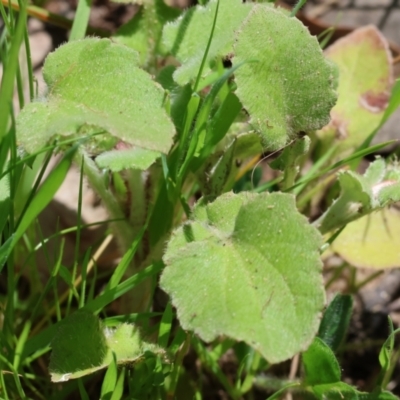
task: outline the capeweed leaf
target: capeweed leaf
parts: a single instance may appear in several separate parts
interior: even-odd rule
[[[145,149],[166,153],[171,146],[175,128],[163,108],[164,90],[152,80],[149,74],[137,67],[139,55],[133,50],[105,39],[88,38],[81,40],[67,43],[48,56],[45,62],[43,73],[48,87],[48,92],[45,98],[27,105],[22,111],[17,120],[18,139],[28,153],[34,153],[54,137],[88,134],[96,132],[108,133],[109,139],[99,143],[100,151],[110,150],[117,140]]]
[[[238,88],[236,93],[251,117],[250,122],[261,135],[265,147],[272,151],[282,147],[299,133],[321,128],[329,122],[329,113],[336,101],[337,68],[330,61],[325,59],[316,38],[312,37],[299,20],[289,17],[281,10],[260,5],[255,5],[237,32],[234,51],[233,65],[244,63],[235,73],[235,78]]]
[[[293,196],[280,193],[259,195],[243,192],[238,195],[231,193],[224,194],[212,203],[205,205],[200,202],[194,210],[192,219],[174,232],[168,246],[164,259],[166,266],[161,277],[161,287],[171,296],[173,305],[177,308],[178,317],[183,328],[195,331],[204,341],[210,341],[221,335],[244,341],[259,351],[270,362],[278,362],[289,358],[298,352],[305,349],[312,340],[318,328],[320,315],[325,299],[321,276],[321,265],[319,250],[322,240],[319,234],[296,209]]]
[[[157,346],[142,340],[139,331],[134,325],[126,324],[120,324],[114,328],[104,327],[102,322],[96,315],[84,310],[78,310],[63,321],[51,344],[53,350],[51,355],[49,368],[51,376],[53,382],[61,382],[81,377],[107,367],[115,361],[119,364],[123,364],[139,362],[148,351],[165,359],[165,351]]]

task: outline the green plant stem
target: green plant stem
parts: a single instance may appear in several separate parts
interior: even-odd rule
[[[92,0],[79,0],[78,5],[73,23],[70,35],[69,41],[79,40],[84,38],[85,36],[88,25]]]
[[[241,391],[231,385],[227,378],[221,370],[219,366],[217,361],[213,359],[208,351],[201,342],[198,338],[193,336],[192,339],[192,345],[199,357],[201,361],[205,366],[205,367],[211,371],[223,386],[227,392],[230,398],[234,400],[238,400],[242,397]]]
[[[260,354],[258,352],[254,352],[253,358],[251,364],[250,369],[245,378],[240,388],[241,393],[244,394],[251,390],[253,383],[254,379],[260,364],[261,358]]]
[[[290,15],[292,17],[296,16],[296,15],[300,9],[304,6],[307,1],[308,0],[299,0],[293,9]]]
[[[27,15],[25,2],[23,1],[16,27],[11,43],[6,65],[4,65],[4,70],[0,88],[0,144],[7,131],[10,114],[10,110],[12,106],[12,99],[14,88],[14,80],[17,72],[19,59],[18,61],[20,47],[24,37],[24,32],[26,28],[26,19]]]
[[[31,53],[29,41],[29,37],[27,29],[25,29],[24,34],[24,39],[26,56],[28,77],[29,91],[30,100],[31,102],[35,98],[34,83],[33,69]]]
[[[195,93],[198,89],[199,84],[203,71],[207,58],[211,44],[215,29],[218,15],[219,7],[219,0],[217,2],[217,3],[213,21],[213,23],[209,37],[209,39],[205,50],[201,64],[198,72],[194,86],[193,90]]]
[[[170,383],[169,387],[167,391],[167,400],[175,399],[175,393],[180,374],[182,367],[183,360],[189,349],[191,341],[191,334],[187,332],[185,340],[183,344],[177,352],[176,355],[175,360],[171,374]]]
[[[122,249],[123,254],[129,248],[135,236],[132,228],[126,220],[123,212],[120,206],[110,190],[106,187],[104,179],[94,162],[85,154],[83,154],[84,170],[86,176],[91,186],[102,199],[111,219],[115,219],[121,221],[115,224],[115,231],[116,237]]]
[[[67,30],[71,29],[74,21],[64,17],[50,12],[40,7],[32,5],[28,5],[26,8],[28,15],[36,18],[46,23],[63,28]],[[101,29],[90,27],[87,28],[87,34],[94,35],[102,37],[109,37],[111,34],[111,32]],[[4,6],[9,7],[17,11],[20,11],[20,5],[15,1],[1,0],[1,2]]]

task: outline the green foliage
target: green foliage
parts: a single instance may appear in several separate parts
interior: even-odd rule
[[[255,129],[261,133],[264,146],[273,151],[285,145],[289,139],[294,139],[298,133],[318,129],[329,122],[329,112],[336,102],[337,71],[335,66],[324,58],[317,41],[309,36],[306,28],[297,20],[290,18],[281,11],[260,5],[253,8],[237,33],[234,48],[233,64],[246,63],[235,73],[238,87],[237,95],[251,116],[251,122]]]
[[[27,105],[19,116],[17,128],[20,140],[27,152],[35,152],[56,136],[79,135],[97,132],[104,132],[110,135],[101,135],[99,139],[93,139],[90,150],[96,153],[111,149],[120,141],[139,147],[166,153],[172,144],[173,126],[163,108],[163,91],[153,82],[148,74],[137,67],[138,54],[124,46],[115,44],[106,39],[96,39],[92,38],[65,44],[47,58],[43,73],[49,87],[46,101],[38,101]],[[31,134],[33,129],[37,135]]]
[[[205,6],[197,6],[186,11],[176,22],[165,25],[163,33],[163,41],[166,48],[183,64],[174,72],[174,78],[181,86],[197,76],[204,54],[213,22],[217,4],[217,0],[212,0]],[[212,38],[212,42],[206,58],[207,64],[203,72],[204,76],[210,70],[208,64],[218,56],[225,57],[233,53],[234,33],[249,13],[253,6],[251,3],[243,3],[238,0],[227,0],[220,3],[217,19],[217,26],[222,28],[217,28]]]
[[[337,177],[341,187],[341,191],[340,195],[327,210],[315,223],[315,224],[322,233],[326,233],[342,227],[347,223],[355,220],[374,211],[396,202],[400,200],[400,171],[397,163],[391,164],[387,164],[383,159],[379,159],[371,163],[364,176],[352,171],[341,172]]]
[[[193,330],[206,341],[211,341],[219,335],[225,335],[248,343],[258,350],[270,362],[282,361],[306,347],[316,332],[319,321],[318,317],[324,302],[320,273],[321,267],[318,251],[321,244],[321,237],[297,211],[291,195],[279,194],[259,195],[244,193],[239,195],[225,194],[209,205],[199,205],[194,209],[192,220],[174,233],[164,257],[167,266],[161,277],[161,287],[170,295],[177,310],[179,319],[184,329]]]
[[[109,366],[108,380],[112,381],[111,374],[115,364],[134,364],[149,354],[164,356],[164,352],[155,345],[143,341],[138,330],[134,325],[122,324],[112,328],[103,326],[102,322],[94,315],[84,310],[79,310],[64,320],[53,340],[51,345],[53,350],[50,361],[49,368],[53,382],[61,382],[80,377]],[[103,390],[109,391],[106,386]]]
[[[21,78],[16,62],[26,23],[24,6],[18,21],[0,5],[6,28],[6,68],[0,92],[0,178],[0,263],[7,281],[7,293],[0,292],[3,328],[0,334],[0,390],[3,398],[67,399],[79,394],[82,399],[99,397],[103,400],[197,398],[207,397],[208,382],[221,386],[231,399],[254,398],[253,388],[268,377],[273,365],[302,353],[302,377],[297,380],[282,381],[265,389],[277,400],[287,389],[314,399],[395,399],[386,389],[394,368],[394,329],[379,355],[382,371],[372,393],[365,393],[342,381],[340,365],[335,353],[345,341],[352,307],[351,297],[338,294],[324,313],[325,297],[321,252],[337,238],[345,225],[400,200],[399,168],[395,158],[374,160],[362,176],[353,169],[363,156],[380,150],[385,144],[368,147],[371,139],[400,103],[399,81],[394,85],[388,108],[365,116],[365,104],[354,100],[368,92],[367,101],[389,92],[391,79],[386,41],[373,29],[356,35],[379,37],[379,49],[371,49],[372,40],[330,49],[327,60],[317,41],[293,15],[305,2],[300,0],[291,13],[268,3],[243,3],[238,0],[213,0],[181,12],[157,0],[148,0],[113,39],[84,38],[91,3],[80,1],[70,41],[48,56],[43,71],[48,88],[44,95],[25,105]],[[112,236],[104,236],[102,245],[91,243],[87,249],[82,212],[82,179],[75,228],[59,228],[50,236],[38,222],[44,209],[52,200],[74,160],[103,203],[111,219],[110,229],[119,246],[103,270],[100,255],[105,253]],[[347,138],[322,134],[334,125],[339,111],[346,114],[352,134]],[[51,350],[49,369],[54,388],[37,378]],[[22,112],[15,118],[11,108],[15,76]],[[340,194],[328,185],[334,177],[325,175],[349,165],[350,169],[337,172]],[[20,283],[27,276],[33,292],[24,297],[19,291]],[[53,151],[63,155],[50,173],[45,173]],[[74,252],[69,250],[64,234],[76,232]],[[234,364],[236,372],[227,377],[222,364],[227,359]],[[102,383],[88,375],[107,368]],[[373,71],[358,62],[357,53],[370,60]],[[260,163],[273,157],[272,172]],[[321,234],[333,233],[324,246]],[[335,106],[339,79],[339,102]],[[351,74],[342,73],[351,64]]]
[[[326,54],[329,59],[335,62],[339,69],[340,75],[338,90],[338,102],[332,110],[332,118],[329,124],[319,133],[326,146],[331,146],[334,136],[339,137],[339,150],[343,151],[356,147],[367,138],[370,133],[379,125],[388,103],[390,96],[390,89],[392,82],[392,68],[390,51],[386,40],[373,24],[356,30],[327,49]]]
[[[324,343],[326,343],[334,352],[337,351],[340,345],[343,341],[349,324],[352,311],[353,301],[351,296],[338,294],[332,301],[325,312],[319,328],[318,335]]]

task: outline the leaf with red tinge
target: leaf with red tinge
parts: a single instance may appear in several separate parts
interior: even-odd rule
[[[342,142],[340,146],[342,150],[355,148],[362,144],[371,132],[379,125],[389,101],[393,79],[392,62],[391,55],[387,41],[375,26],[369,25],[358,29],[336,42],[325,51],[326,56],[337,64],[339,68],[338,102],[331,112],[331,122],[319,132],[320,137],[331,141],[337,138]]]

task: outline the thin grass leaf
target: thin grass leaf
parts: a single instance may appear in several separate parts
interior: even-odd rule
[[[78,380],[78,385],[79,391],[81,398],[81,400],[90,400],[89,396],[84,386],[83,379],[81,378],[79,379]]]
[[[20,47],[24,37],[24,33],[26,29],[26,19],[27,15],[26,10],[26,2],[21,2],[22,8],[21,6],[19,17],[16,28],[11,41],[11,46],[8,54],[7,63],[4,67],[4,71],[0,88],[0,143],[6,134],[9,121],[10,109],[12,106],[12,99],[14,88],[14,81],[18,68],[18,59]]]
[[[171,331],[172,326],[173,314],[172,307],[170,302],[169,301],[164,311],[160,324],[158,339],[158,344],[160,347],[167,348]]]
[[[123,395],[124,383],[126,369],[124,368],[123,367],[119,375],[118,380],[113,392],[110,400],[119,400],[121,399]]]
[[[308,0],[299,0],[295,6],[292,10],[291,14],[289,15],[292,17],[296,16],[297,12],[304,6],[307,1]]]
[[[164,266],[164,263],[159,262],[148,267],[124,281],[114,288],[107,291],[98,297],[89,302],[80,310],[85,310],[90,312],[97,313],[107,306],[113,301],[117,299],[127,292],[135,287],[148,278],[155,275],[161,271]],[[33,353],[47,347],[62,323],[62,321],[48,327],[35,336],[27,340],[25,348],[24,349],[22,357],[24,358]]]
[[[389,145],[397,142],[397,140],[391,140],[366,148],[368,149],[363,149],[355,152],[350,156],[344,159],[339,161],[332,165],[327,167],[315,175],[306,179],[300,179],[296,184],[289,188],[284,191],[289,192],[301,185],[312,181],[334,170],[350,163],[351,161],[363,158],[367,155],[374,153],[385,147]]]
[[[84,38],[86,33],[89,21],[90,12],[92,0],[79,0],[78,5],[74,19],[69,39],[69,41],[79,40]]]
[[[209,37],[209,39],[206,47],[202,61],[198,72],[193,91],[197,92],[199,84],[205,65],[210,48],[215,29],[218,15],[219,7],[219,0],[218,0],[216,6],[213,23]]]
[[[111,395],[115,389],[116,383],[117,383],[118,371],[116,357],[114,352],[113,354],[113,360],[110,364],[104,377],[101,389],[100,399],[103,400],[109,400],[111,397]]]
[[[31,320],[28,319],[25,323],[22,331],[18,339],[17,346],[16,344],[13,366],[17,372],[21,362],[21,355],[25,344],[29,334],[31,326]]]
[[[78,148],[78,144],[67,151],[61,160],[48,177],[39,189],[37,193],[30,204],[30,205],[16,230],[14,238],[14,244],[19,240],[29,226],[39,214],[53,198],[55,193],[61,185],[72,163],[73,158]]]

